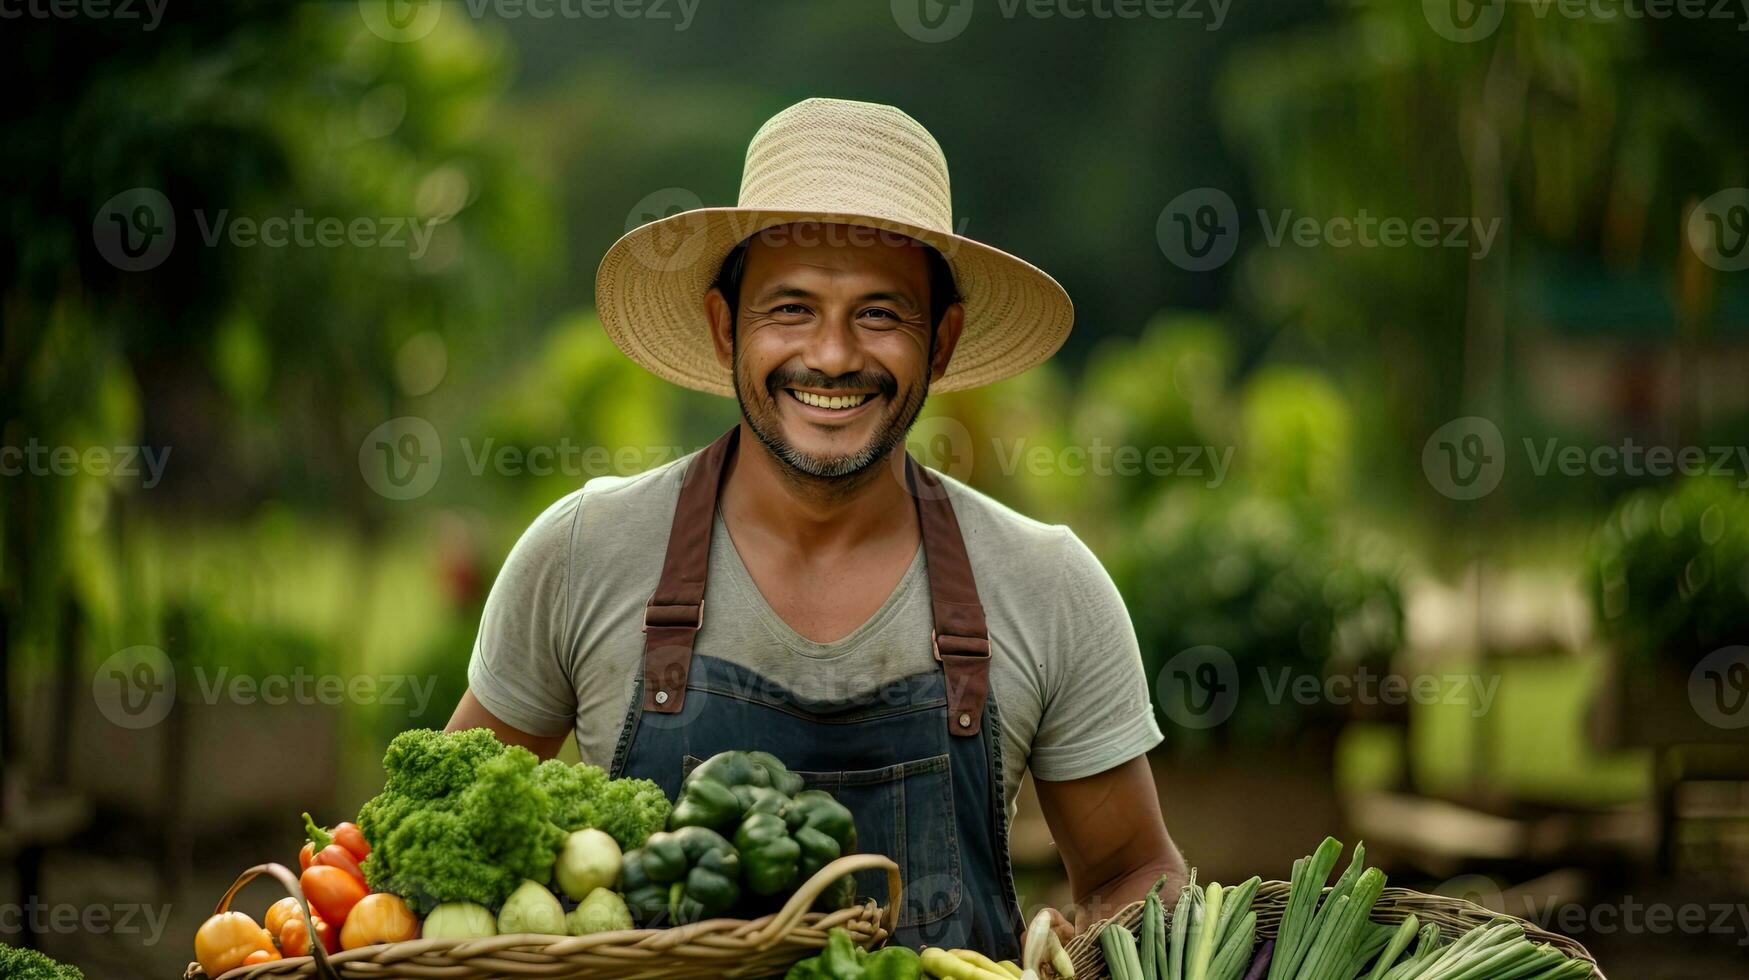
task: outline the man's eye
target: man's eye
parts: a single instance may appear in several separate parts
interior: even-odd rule
[[[901,319],[893,311],[882,308],[871,308],[862,312],[862,317],[867,318],[895,320]]]
[[[787,315],[804,315],[808,312],[807,308],[799,304],[789,303],[791,304],[783,304],[775,308],[772,312]]]

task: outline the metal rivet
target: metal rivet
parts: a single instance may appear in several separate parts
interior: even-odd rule
[[[967,728],[971,727],[972,721],[971,716],[967,713],[961,713],[958,720],[961,727],[963,728]]]
[[[668,693],[664,691],[658,691],[655,695],[654,701],[658,704],[666,704],[669,699]]]

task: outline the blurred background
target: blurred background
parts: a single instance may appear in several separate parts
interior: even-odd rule
[[[1749,944],[1749,237],[1749,10],[1710,3],[1117,0],[796,2],[509,0],[324,3],[37,0],[1,7],[7,188],[0,256],[0,641],[4,656],[0,942],[33,944],[100,977],[180,975],[196,927],[242,867],[295,855],[306,808],[325,824],[347,818],[380,786],[382,749],[397,730],[443,725],[459,696],[484,594],[516,536],[551,502],[594,476],[640,471],[702,446],[735,420],[734,404],[656,381],[605,340],[591,306],[596,262],[622,232],[680,209],[734,202],[746,140],[772,112],[813,94],[898,104],[935,133],[951,162],[958,230],[1034,261],[1064,283],[1079,312],[1068,346],[1045,367],[991,388],[932,398],[910,444],[918,457],[1038,519],[1071,524],[1118,580],[1139,633],[1166,741],[1153,756],[1169,827],[1204,880],[1281,877],[1327,833],[1365,842],[1397,884],[1469,898],[1577,937],[1620,977],[1741,977]],[[1067,902],[1059,863],[1028,788],[1013,841],[1024,906]]]

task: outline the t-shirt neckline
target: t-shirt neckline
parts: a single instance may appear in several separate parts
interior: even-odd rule
[[[868,619],[840,639],[822,643],[805,637],[788,624],[771,606],[746,567],[720,512],[714,517],[711,546],[714,555],[719,548],[724,549],[730,589],[737,595],[744,607],[776,641],[797,654],[814,659],[829,660],[854,653],[896,617],[921,586],[926,586],[926,562],[920,539],[909,566],[882,604]]]

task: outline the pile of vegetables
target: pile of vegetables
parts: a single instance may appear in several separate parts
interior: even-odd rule
[[[285,958],[310,955],[312,945],[319,942],[327,953],[418,937],[419,922],[403,900],[396,895],[370,891],[360,866],[372,852],[358,826],[344,821],[329,831],[318,826],[307,812],[302,815],[308,839],[299,853],[299,884],[310,907],[307,921],[302,904],[294,897],[284,897],[269,907],[260,924],[243,912],[229,911],[213,915],[201,927],[195,937],[195,957],[209,976],[215,977],[229,970]]]
[[[1370,918],[1387,882],[1381,870],[1365,868],[1365,845],[1356,845],[1348,868],[1325,890],[1344,845],[1328,837],[1315,852],[1295,862],[1276,940],[1256,945],[1257,914],[1250,908],[1261,881],[1256,877],[1229,889],[1215,882],[1199,889],[1193,873],[1169,918],[1155,888],[1144,903],[1139,939],[1118,923],[1108,924],[1097,936],[1113,980],[1584,980],[1593,974],[1590,963],[1570,959],[1550,945],[1532,943],[1519,923],[1506,921],[1473,930],[1447,945],[1435,924],[1421,925],[1413,913],[1395,925],[1375,923]]]
[[[468,939],[504,934],[571,936],[687,923],[734,914],[753,916],[777,907],[822,868],[856,847],[856,828],[850,812],[828,793],[810,790],[774,756],[759,752],[726,752],[705,761],[686,777],[676,806],[650,780],[612,779],[599,767],[540,761],[524,748],[503,745],[486,728],[454,733],[415,729],[395,736],[384,758],[384,790],[361,808],[357,822],[324,829],[304,813],[307,841],[299,857],[301,886],[310,910],[290,896],[270,906],[261,923],[233,910],[211,917],[195,935],[196,959],[210,978],[240,967],[309,954],[315,942],[330,952],[413,939]],[[818,906],[835,910],[855,903],[854,880],[844,875],[823,894]]]
[[[662,828],[671,807],[655,783],[645,780],[611,780],[599,767],[538,760],[529,750],[500,743],[486,728],[454,733],[415,729],[394,737],[384,758],[385,790],[362,807],[357,822],[374,849],[361,867],[371,888],[401,896],[417,912],[425,915],[443,903],[464,902],[499,908],[526,882],[551,884],[556,861],[572,832],[588,828],[601,831],[623,849],[641,846],[651,833]]]
[[[774,756],[761,752],[724,752],[701,763],[684,780],[665,832],[651,835],[644,846],[625,855],[622,869],[624,894],[637,922],[649,926],[689,923],[737,912],[754,915],[774,908],[828,864],[856,848],[856,829],[851,812],[827,792],[803,789],[803,780]],[[841,909],[855,903],[855,882],[848,874],[832,883],[816,905],[823,909]]]
[[[904,947],[888,947],[872,953],[858,948],[848,932],[837,927],[830,931],[828,944],[823,953],[795,964],[785,976],[785,980],[922,980],[925,976],[945,980],[1039,980],[1041,968],[1048,959],[1060,980],[1075,980],[1075,967],[1052,927],[1052,913],[1043,909],[1034,919],[1027,933],[1023,954],[1024,966],[1008,961],[993,961],[978,951],[966,949],[925,948],[920,955]]]

